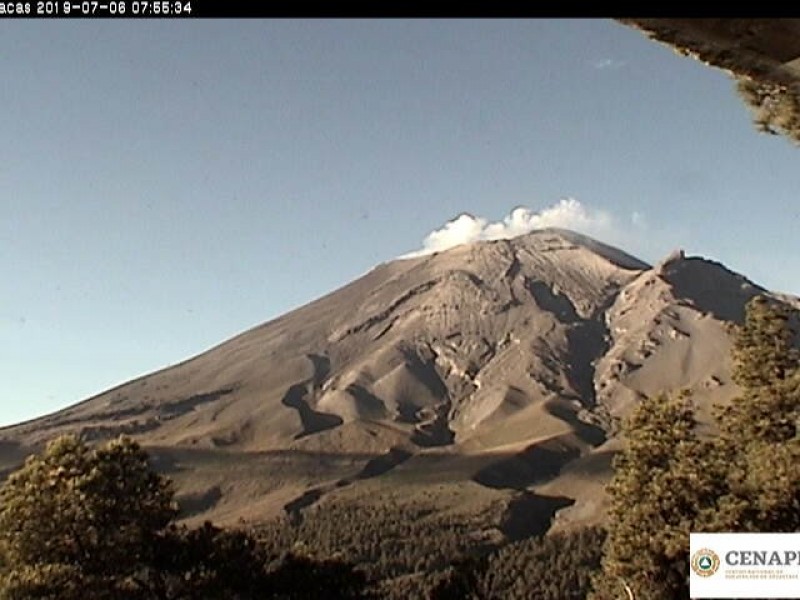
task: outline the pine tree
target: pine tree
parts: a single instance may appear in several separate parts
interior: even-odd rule
[[[720,498],[717,513],[709,516],[709,526],[718,530],[790,532],[800,530],[800,439],[797,432],[800,419],[800,355],[796,346],[789,311],[783,306],[759,295],[748,304],[745,321],[736,331],[733,354],[734,362],[734,377],[742,392],[728,406],[718,407],[719,436],[716,442],[716,453],[728,465],[726,479],[727,492]]]
[[[65,436],[49,444],[43,456],[31,456],[19,471],[11,475],[0,490],[0,546],[5,559],[5,594],[9,597],[47,597],[48,588],[59,597],[85,596],[81,590],[91,590],[92,598],[112,597],[133,585],[134,574],[153,557],[158,532],[174,518],[177,510],[169,483],[150,470],[147,456],[134,441],[121,439],[94,450],[75,437]]]
[[[743,388],[755,388],[769,385],[776,380],[784,380],[789,373],[797,370],[798,351],[794,344],[794,332],[790,324],[790,314],[786,306],[759,294],[747,304],[744,324],[735,328],[734,349],[733,355],[735,364],[734,378]]]
[[[687,397],[682,395],[676,398],[659,397],[644,400],[627,419],[623,431],[628,445],[614,460],[615,475],[608,489],[611,503],[609,515],[610,527],[604,550],[601,572],[594,582],[595,590],[590,597],[596,600],[615,600],[626,595],[626,587],[640,598],[652,600],[668,600],[688,596],[686,551],[689,532],[693,530],[698,518],[709,506],[718,492],[715,474],[704,466],[710,443],[697,439],[694,412]]]

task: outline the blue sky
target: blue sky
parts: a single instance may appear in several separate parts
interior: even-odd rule
[[[64,407],[133,377],[179,361],[336,288],[381,262],[421,248],[426,236],[463,212],[496,223],[519,205],[533,214],[557,214],[566,197],[583,228],[652,262],[677,247],[718,260],[772,289],[800,294],[798,254],[800,151],[783,139],[757,134],[726,75],[689,60],[610,20],[224,21],[10,21],[0,22],[0,245],[0,376],[3,382],[0,423],[11,423]]]

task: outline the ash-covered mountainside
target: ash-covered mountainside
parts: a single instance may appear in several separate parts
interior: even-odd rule
[[[293,514],[329,495],[365,493],[400,479],[424,486],[447,481],[505,496],[541,492],[560,499],[550,510],[574,503],[571,513],[576,520],[592,521],[600,512],[596,500],[606,478],[615,419],[644,394],[690,388],[706,406],[735,392],[729,378],[727,321],[742,319],[744,302],[762,289],[717,263],[677,253],[654,268],[621,251],[570,231],[547,229],[513,239],[470,244],[433,255],[387,263],[333,293],[234,338],[186,362],[124,384],[63,411],[0,432],[0,454],[6,467],[17,463],[26,452],[61,432],[75,432],[94,440],[129,433],[154,450],[162,468],[176,477],[189,513],[221,519],[260,518],[285,510]]]

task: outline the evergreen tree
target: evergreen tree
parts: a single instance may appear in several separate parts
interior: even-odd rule
[[[90,590],[93,598],[111,597],[136,590],[135,576],[154,556],[159,533],[174,517],[177,511],[169,483],[150,470],[146,454],[133,441],[121,439],[94,450],[74,437],[67,436],[50,443],[42,457],[30,456],[22,469],[11,475],[0,490],[0,548],[5,559],[5,592],[8,597],[49,597],[49,592],[63,598],[86,596],[81,590]]]
[[[595,591],[591,597],[597,600],[615,600],[624,596],[626,586],[640,598],[667,600],[688,596],[686,551],[689,531],[695,529],[697,518],[709,508],[718,492],[717,475],[706,468],[704,461],[710,445],[698,439],[695,432],[696,424],[693,410],[685,395],[672,399],[661,396],[643,401],[628,418],[623,429],[628,445],[614,460],[615,476],[608,489],[611,503],[609,514],[610,527],[602,562],[602,572],[595,580]]]
[[[785,381],[798,371],[799,352],[795,344],[795,333],[791,324],[791,316],[787,307],[762,295],[754,297],[746,306],[744,324],[734,327],[733,351],[732,355],[734,364],[733,377],[743,390],[745,397],[749,391],[772,387]],[[747,409],[747,402],[739,402],[732,406]]]
[[[717,513],[709,516],[709,526],[716,530],[793,532],[800,530],[800,439],[797,432],[800,419],[800,358],[791,325],[792,317],[784,306],[760,296],[748,303],[745,322],[736,332],[733,351],[735,379],[742,391],[728,406],[718,407],[719,438],[715,441],[718,460],[727,463],[726,492],[720,499]]]

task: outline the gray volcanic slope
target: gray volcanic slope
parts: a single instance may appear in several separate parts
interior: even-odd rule
[[[135,436],[154,453],[159,467],[176,479],[187,518],[242,519],[260,520],[287,510],[290,516],[333,495],[373,499],[400,482],[409,495],[423,489],[447,490],[441,509],[467,498],[512,503],[520,494],[553,500],[541,510],[559,513],[560,524],[594,522],[602,517],[603,487],[615,447],[614,422],[642,395],[691,388],[704,409],[736,392],[729,378],[727,321],[742,319],[744,303],[761,289],[716,263],[677,254],[654,268],[624,253],[571,231],[547,229],[513,239],[467,245],[430,256],[390,262],[325,297],[238,336],[186,362],[124,384],[50,416],[0,430],[0,464],[8,468],[56,434],[75,431],[89,439],[103,439],[123,433]]]

